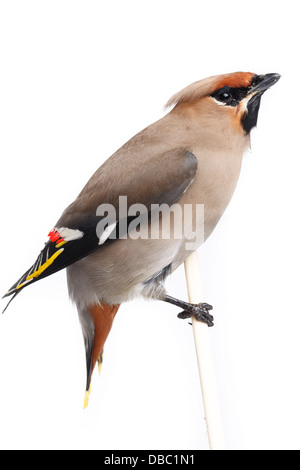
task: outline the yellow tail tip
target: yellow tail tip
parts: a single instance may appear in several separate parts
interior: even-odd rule
[[[84,405],[84,409],[87,408],[89,402],[89,398],[91,391],[91,386],[88,391],[85,392]]]
[[[86,391],[84,401],[84,409],[87,408],[89,401],[89,393],[90,392]]]

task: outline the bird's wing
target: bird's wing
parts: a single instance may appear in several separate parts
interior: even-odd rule
[[[49,234],[49,240],[30,269],[11,287],[4,297],[19,293],[23,288],[68,266],[124,235],[130,223],[134,217],[128,217],[125,222],[117,219],[109,223],[98,224],[105,219],[103,213],[97,215],[97,207],[101,204],[111,204],[116,210],[116,217],[119,212],[119,196],[127,196],[127,207],[135,203],[143,204],[149,212],[152,204],[166,204],[171,205],[178,202],[193,180],[196,174],[198,165],[197,158],[190,152],[183,149],[176,149],[171,151],[145,159],[137,166],[137,162],[132,159],[132,169],[127,159],[126,171],[122,172],[122,166],[118,165],[116,171],[111,171],[114,165],[114,161],[109,159],[97,173],[97,178],[93,177],[78,197],[65,211],[53,230]],[[110,175],[114,174],[114,180]]]

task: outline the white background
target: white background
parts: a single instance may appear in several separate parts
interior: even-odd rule
[[[206,301],[214,305],[215,328],[210,330],[224,430],[228,449],[300,449],[300,397],[299,224],[299,12],[295,1],[157,1],[26,1],[2,0],[0,4],[0,39],[1,271],[0,289],[3,294],[35,260],[51,229],[63,210],[76,196],[96,168],[136,132],[164,115],[163,106],[172,94],[192,82],[211,75],[241,70],[262,73],[277,72],[282,74],[282,80],[263,97],[258,126],[252,135],[252,150],[246,156],[238,187],[229,208],[212,236],[199,252]],[[106,345],[102,377],[94,373],[89,408],[83,412],[85,380],[85,354],[76,309],[68,299],[64,271],[24,290],[0,319],[0,448],[7,449],[208,449],[191,326],[175,318],[179,309],[159,302],[136,301],[121,307]],[[180,268],[168,282],[169,293],[187,300],[184,271]]]

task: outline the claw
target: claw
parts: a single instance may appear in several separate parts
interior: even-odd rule
[[[183,319],[185,319],[193,317],[197,319],[197,320],[205,323],[210,327],[214,326],[214,318],[213,316],[209,314],[209,310],[211,310],[214,308],[210,305],[205,303],[201,303],[199,304],[191,305],[191,308],[183,311],[178,314],[178,318]]]
[[[185,311],[180,312],[177,316],[179,319],[185,319],[190,318],[192,317],[192,313],[189,312],[185,310]]]
[[[209,304],[205,303],[201,303],[197,305],[201,306],[202,309],[211,310],[213,310],[213,306]]]

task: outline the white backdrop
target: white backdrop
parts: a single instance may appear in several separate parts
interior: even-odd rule
[[[215,74],[241,70],[262,73],[277,72],[282,74],[282,80],[263,97],[258,126],[252,136],[252,150],[245,156],[242,174],[232,202],[213,235],[199,251],[206,300],[214,305],[215,328],[210,330],[226,442],[229,449],[300,449],[300,382],[298,361],[300,356],[299,265],[299,71],[299,34],[297,4],[294,0],[237,2],[168,1],[25,1],[3,0],[0,4],[0,38],[1,272],[0,289],[3,294],[35,260],[51,229],[65,207],[73,200],[96,168],[131,136],[164,114],[163,106],[171,95],[191,82]],[[83,342],[75,308],[68,299],[64,271],[23,291],[0,319],[0,449],[208,449],[191,326],[175,318],[179,309],[162,303],[136,301],[121,307],[106,345],[101,378],[94,374],[89,407],[83,412],[85,380],[85,359]],[[179,269],[168,282],[169,293],[187,299],[183,268]]]

